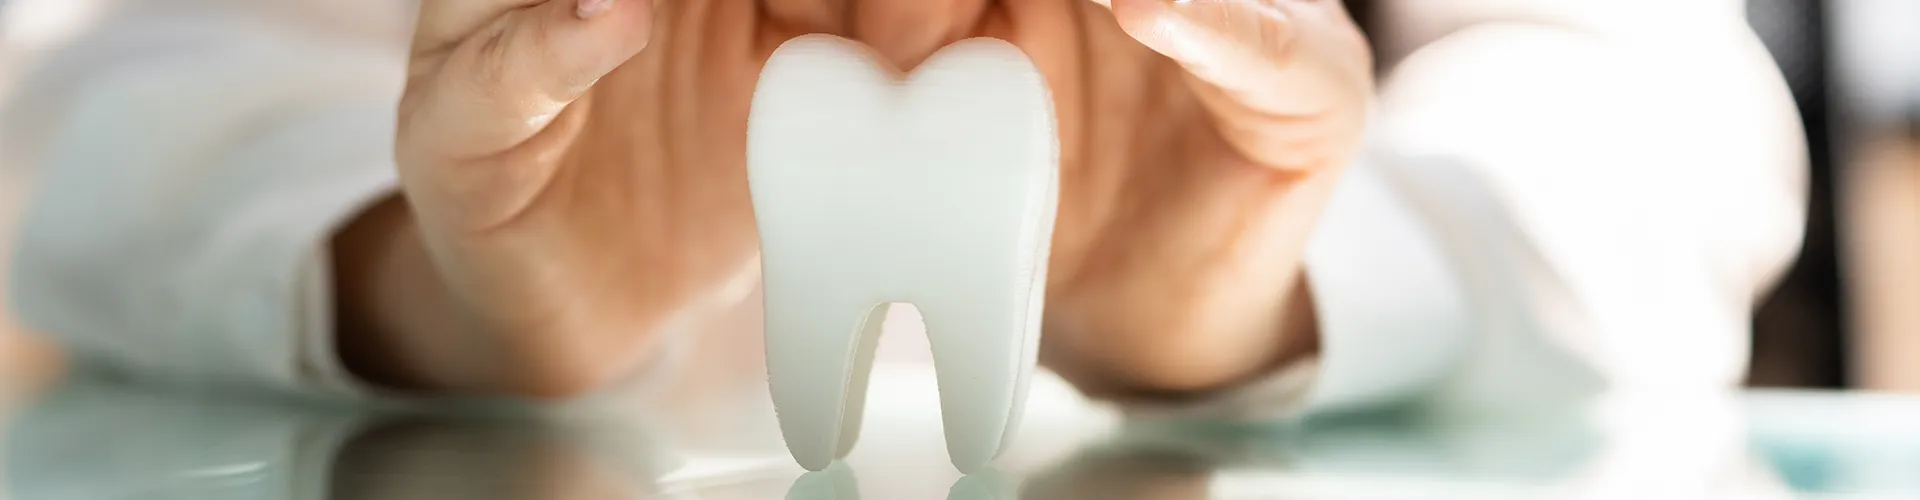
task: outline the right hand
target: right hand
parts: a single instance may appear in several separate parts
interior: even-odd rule
[[[648,43],[656,13],[648,0],[423,0],[414,43],[408,84],[400,107],[396,157],[405,195],[370,209],[335,239],[341,284],[341,357],[355,374],[386,386],[430,392],[566,397],[607,384],[650,354],[653,335],[677,315],[723,296],[737,280],[751,278],[757,251],[743,168],[671,169],[669,165],[717,164],[673,158],[676,134],[657,100],[642,98],[661,61],[636,57]],[[638,75],[617,84],[599,82],[624,65]]]

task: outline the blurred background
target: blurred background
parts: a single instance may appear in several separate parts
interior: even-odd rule
[[[1751,385],[1775,387],[1849,388],[1920,393],[1920,0],[1749,0],[1746,14],[1792,86],[1811,146],[1809,214],[1804,252],[1796,266],[1756,313]],[[1379,47],[1381,68],[1390,69],[1397,55],[1454,22],[1369,2],[1349,1]],[[46,375],[58,364],[53,350],[15,325],[0,306],[0,395],[7,386]],[[18,212],[32,186],[23,169],[0,164],[0,270],[4,270]],[[0,0],[0,30],[54,37],[75,18],[58,14],[13,12]],[[1398,5],[1482,4],[1455,9],[1490,15],[1529,10],[1525,0],[1426,0]],[[1647,16],[1658,16],[1659,7],[1711,0],[1648,2]],[[71,13],[83,12],[84,0],[63,3]],[[0,94],[9,77],[0,73]],[[1538,0],[1541,5],[1569,0]]]
[[[1808,207],[1803,252],[1791,271],[1755,312],[1750,386],[1894,391],[1920,394],[1920,3],[1909,0],[1746,0],[1746,18],[1764,42],[1791,88],[1803,122],[1810,153]],[[1417,17],[1393,6],[1418,5],[1440,10],[1477,12],[1480,16],[1527,16],[1535,10],[1578,11],[1557,0],[1439,0],[1416,3],[1347,1],[1370,31],[1388,76],[1398,52],[1444,30],[1450,21]],[[1656,18],[1662,8],[1707,3],[1713,0],[1652,3],[1642,14]]]
[[[1904,0],[1753,0],[1748,15],[1788,79],[1803,118],[1811,153],[1811,202],[1804,253],[1787,279],[1756,314],[1754,354],[1750,380],[1755,385],[1920,391],[1920,284],[1920,100],[1920,3]]]

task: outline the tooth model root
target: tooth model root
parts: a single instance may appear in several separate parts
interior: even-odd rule
[[[926,305],[922,309],[934,353],[948,451],[953,464],[962,472],[971,473],[986,466],[1002,452],[1011,439],[1019,414],[1032,359],[1028,342],[1022,337],[1031,338],[1021,320],[1010,321],[1006,306],[956,303]]]
[[[858,438],[873,358],[887,306],[868,304],[863,307],[856,301],[837,301],[842,307],[823,306],[814,292],[803,286],[783,286],[769,280],[765,294],[770,385],[784,436],[798,463],[810,470],[823,470],[834,460],[849,454]],[[783,358],[796,362],[779,362]]]

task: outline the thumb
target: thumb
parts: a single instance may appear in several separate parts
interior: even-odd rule
[[[1296,101],[1311,81],[1301,70],[1298,58],[1301,49],[1294,21],[1280,2],[1272,0],[1112,0],[1110,5],[1123,30],[1147,47],[1175,61],[1200,80],[1220,88],[1241,104],[1279,115],[1305,114]]]
[[[647,45],[652,25],[653,9],[651,0],[514,0],[524,6],[508,9],[493,22],[484,24],[449,50],[439,68],[426,80],[411,120],[430,124],[438,143],[432,149],[446,154],[482,156],[498,153],[528,140],[544,128],[571,103],[584,95],[598,80],[638,54]],[[444,2],[467,2],[473,0],[438,0]]]
[[[1179,64],[1190,76],[1194,94],[1211,113],[1224,137],[1251,160],[1274,167],[1307,167],[1328,164],[1350,154],[1364,124],[1366,103],[1371,93],[1371,63],[1365,40],[1340,2],[1328,0],[1094,0],[1109,5],[1121,28],[1142,44]]]

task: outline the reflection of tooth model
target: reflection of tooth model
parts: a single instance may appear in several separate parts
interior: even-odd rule
[[[762,242],[770,387],[787,446],[801,465],[818,471],[849,452],[858,434],[876,338],[889,302],[914,303],[922,312],[933,352],[949,453],[955,466],[968,473],[989,463],[1012,439],[1035,360],[1048,255],[1058,188],[1058,148],[1052,104],[1044,79],[1021,51],[1005,41],[968,39],[939,51],[904,80],[856,42],[816,34],[795,39],[778,48],[762,72],[750,112],[747,161],[753,202]]]

